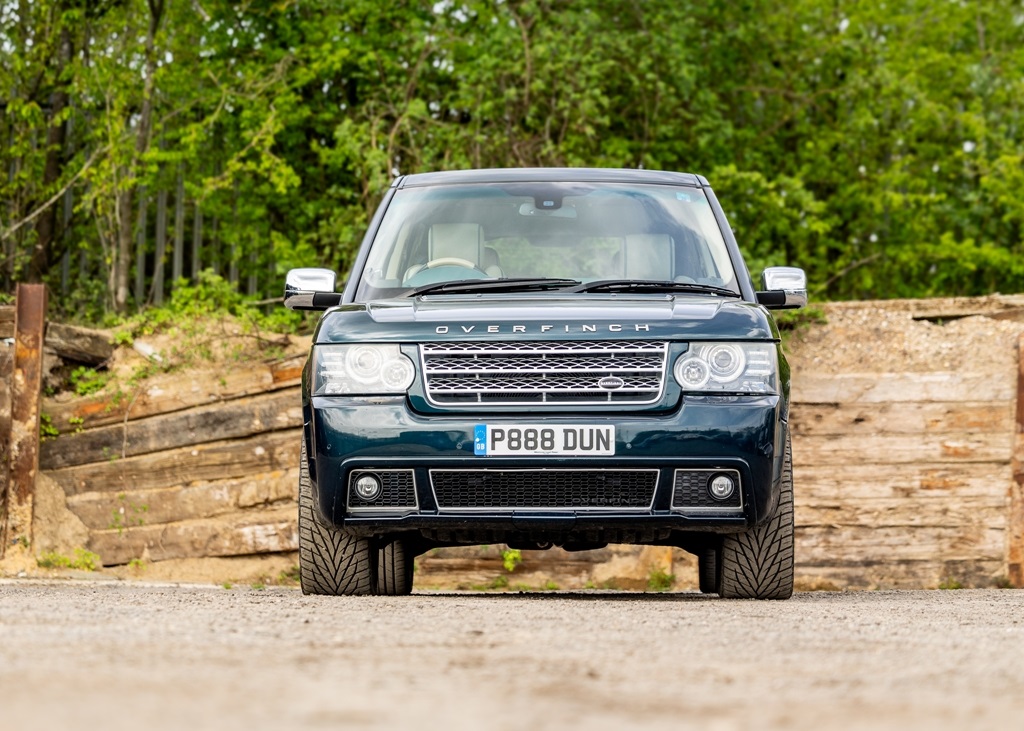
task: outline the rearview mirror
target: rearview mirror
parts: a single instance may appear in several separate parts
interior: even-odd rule
[[[806,274],[802,269],[795,267],[769,267],[762,272],[762,291],[756,293],[758,302],[769,309],[794,309],[806,306],[808,300],[807,293]]]
[[[321,268],[298,268],[289,270],[286,276],[284,296],[284,305],[293,310],[324,310],[341,303],[341,294],[334,291],[336,284],[336,273],[332,270]]]

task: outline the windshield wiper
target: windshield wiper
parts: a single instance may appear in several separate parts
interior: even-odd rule
[[[727,288],[704,284],[655,280],[601,280],[579,285],[566,291],[573,292],[683,292],[704,293],[739,298],[740,294]]]
[[[408,292],[405,296],[415,296],[431,293],[465,293],[486,291],[494,293],[536,291],[552,289],[561,289],[581,284],[578,280],[562,278],[504,278],[500,279],[449,281],[422,286]]]

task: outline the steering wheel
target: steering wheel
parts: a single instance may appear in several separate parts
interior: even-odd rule
[[[478,265],[466,259],[455,257],[441,257],[436,259],[430,260],[424,268],[431,269],[443,266],[456,266],[470,269],[480,271]]]

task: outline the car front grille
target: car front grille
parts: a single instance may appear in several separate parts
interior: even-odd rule
[[[659,472],[652,469],[618,470],[488,470],[484,469],[442,470],[430,471],[431,482],[438,507],[441,511],[460,510],[583,510],[634,511],[651,509]]]
[[[549,406],[603,404],[637,405],[654,403],[660,398],[664,386],[667,356],[667,343],[660,341],[555,341],[551,342],[517,342],[429,343],[421,346],[422,365],[428,399],[438,406],[486,404],[507,405],[544,405]]]

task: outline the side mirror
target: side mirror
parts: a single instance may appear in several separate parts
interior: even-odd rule
[[[342,294],[335,292],[336,280],[336,273],[332,270],[320,268],[297,268],[289,270],[286,276],[284,296],[284,305],[293,310],[308,310],[321,311],[340,304]]]
[[[757,301],[768,309],[796,309],[808,305],[806,275],[802,269],[794,267],[769,267],[762,272],[762,291],[756,293]]]

